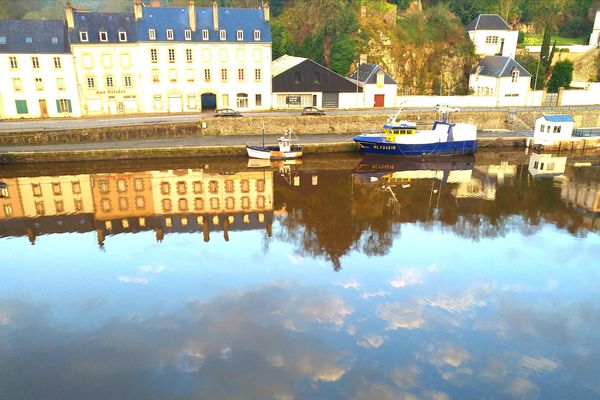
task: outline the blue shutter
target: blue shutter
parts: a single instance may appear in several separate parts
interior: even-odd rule
[[[26,100],[15,100],[16,109],[18,114],[28,114],[28,109]]]

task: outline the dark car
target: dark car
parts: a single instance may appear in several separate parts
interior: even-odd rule
[[[8,185],[6,183],[2,182],[0,182],[0,198],[4,198],[6,194],[5,191],[7,189]]]
[[[242,115],[241,113],[235,110],[229,108],[226,108],[222,109],[217,109],[215,112],[214,116],[217,117],[241,117]]]
[[[312,107],[304,107],[302,111],[301,115],[305,115],[312,116],[310,115],[317,116],[325,115],[325,113],[323,110],[316,108],[318,107],[314,107],[310,106]]]

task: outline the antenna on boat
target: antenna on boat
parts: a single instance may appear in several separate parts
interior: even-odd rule
[[[446,105],[437,104],[435,108],[440,120],[445,123],[448,122],[450,115],[455,112],[459,112],[460,110],[459,108]]]

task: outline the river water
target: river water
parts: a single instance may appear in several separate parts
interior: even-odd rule
[[[39,165],[0,166],[0,180],[7,185],[0,200],[0,399],[600,399],[600,156],[587,154],[559,155],[510,152],[480,153],[474,158],[447,158],[423,162],[354,156],[307,157],[300,165],[249,165],[245,158]]]

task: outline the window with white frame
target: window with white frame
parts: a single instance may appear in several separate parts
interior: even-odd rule
[[[261,39],[261,34],[260,30],[254,30],[253,32],[254,36],[254,40],[256,41],[260,41]]]
[[[9,57],[10,68],[12,69],[16,69],[18,68],[18,64],[17,59],[16,57]]]
[[[40,68],[39,59],[38,57],[33,57],[31,58],[32,62],[32,68],[34,69],[38,69]]]
[[[513,72],[512,70],[512,82],[514,83],[518,82],[519,75],[519,71],[518,70],[514,70]]]
[[[169,63],[174,63],[175,61],[175,49],[168,49],[168,57]]]
[[[194,82],[195,78],[195,74],[193,69],[187,69],[186,72],[186,80],[189,82]]]
[[[498,36],[490,35],[491,36],[487,36],[486,39],[485,43],[488,44],[498,44],[499,40],[499,38]]]
[[[57,110],[61,113],[68,113],[69,111],[69,100],[67,99],[58,99],[59,110]]]
[[[193,62],[193,52],[191,48],[187,48],[189,49],[186,49],[186,61],[189,63]]]
[[[113,86],[114,88],[114,84],[113,77],[111,76],[106,76],[106,87],[112,88]]]
[[[83,42],[88,42],[89,40],[88,36],[88,32],[86,31],[80,31],[79,33],[80,41]]]
[[[90,90],[91,89],[95,88],[95,78],[93,77],[88,77],[87,80],[87,86]]]
[[[13,78],[13,86],[15,91],[21,91],[22,89],[22,83],[21,78]]]
[[[237,30],[236,33],[236,39],[239,41],[243,41],[244,39],[244,37],[243,30]]]
[[[53,60],[55,69],[60,69],[62,68],[61,59],[60,57],[53,57]]]
[[[209,31],[207,29],[203,29],[202,32],[202,40],[206,41],[209,40]]]
[[[211,80],[211,70],[209,69],[204,69],[204,78],[205,82],[210,82]]]
[[[60,91],[64,91],[65,89],[65,82],[63,78],[60,77],[56,79],[57,86],[57,90]]]
[[[248,108],[248,95],[245,93],[238,93],[236,97],[237,108]]]
[[[148,32],[148,39],[151,40],[156,40],[156,30],[154,29],[149,29]]]
[[[240,81],[244,81],[245,79],[245,70],[243,68],[239,68],[241,69],[238,69],[238,80]]]
[[[258,107],[262,106],[262,95],[260,94],[256,94],[255,97],[255,105]]]
[[[173,68],[171,69],[169,69],[168,73],[170,82],[177,82],[177,70]]]
[[[221,71],[221,80],[223,81],[227,81],[228,79],[228,70],[226,68],[222,68]]]
[[[34,79],[35,85],[36,90],[39,91],[43,91],[44,89],[43,82],[42,78],[38,78],[40,77]]]
[[[220,30],[219,35],[220,35],[220,39],[221,41],[225,41],[226,39],[226,31],[224,30]]]
[[[150,50],[151,61],[152,63],[156,63],[158,62],[157,49],[153,49],[155,48],[151,49]]]
[[[107,42],[108,40],[108,35],[106,31],[100,31],[99,34],[99,40],[102,42]]]
[[[166,32],[167,40],[174,40],[174,33],[173,29],[167,29]]]
[[[123,77],[124,82],[123,82],[125,87],[132,87],[132,77],[129,75],[127,75]]]
[[[159,83],[160,81],[160,70],[156,69],[153,69],[151,75],[152,75],[152,79],[154,83]]]
[[[188,41],[192,39],[192,33],[190,29],[186,29],[184,32],[185,40],[189,40]]]
[[[258,69],[255,69],[255,80],[257,81],[261,81],[262,79],[262,70],[260,68],[256,68]]]
[[[122,42],[127,42],[127,33],[123,31],[119,31],[118,33],[119,41]]]

